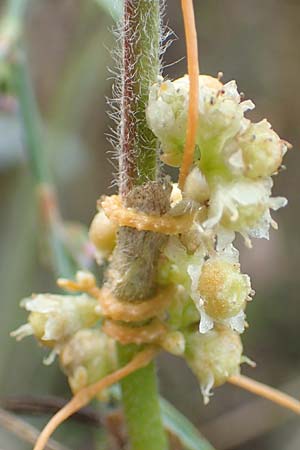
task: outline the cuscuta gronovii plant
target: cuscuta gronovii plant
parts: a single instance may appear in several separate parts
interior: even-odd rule
[[[232,245],[237,232],[242,235],[247,246],[251,248],[251,238],[268,238],[270,226],[277,227],[269,212],[285,206],[286,198],[271,197],[272,175],[277,174],[289,144],[278,137],[266,120],[254,124],[244,115],[255,106],[250,100],[242,101],[234,80],[223,85],[220,75],[216,78],[199,74],[197,43],[192,0],[181,0],[187,40],[188,75],[174,81],[164,80],[160,72],[161,24],[162,2],[158,0],[125,0],[122,34],[121,96],[118,127],[120,176],[119,195],[101,198],[98,203],[99,210],[90,227],[90,238],[95,247],[95,256],[99,263],[108,262],[104,284],[98,288],[93,274],[78,271],[75,281],[59,278],[58,285],[73,295],[38,294],[22,301],[22,305],[29,313],[28,322],[12,334],[19,339],[33,334],[41,344],[52,349],[48,363],[58,354],[62,369],[66,374],[74,396],[70,402],[50,420],[38,439],[35,450],[42,450],[51,434],[59,424],[97,395],[102,400],[109,398],[111,384],[121,381],[124,406],[132,448],[136,450],[167,449],[167,443],[160,419],[154,368],[151,361],[161,349],[184,358],[199,380],[205,403],[209,400],[211,389],[228,381],[262,395],[300,413],[300,403],[290,397],[240,375],[240,365],[244,362],[252,363],[244,354],[240,337],[245,327],[245,308],[253,293],[249,276],[241,273],[238,250]],[[160,160],[166,164],[180,168],[179,183],[173,183],[163,175],[157,156],[158,141],[160,145]]]

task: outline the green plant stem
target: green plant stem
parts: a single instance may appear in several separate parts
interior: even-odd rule
[[[167,442],[165,433],[162,424],[155,364],[154,361],[146,367],[135,372],[126,378],[121,382],[123,407],[127,425],[127,429],[132,450],[163,450],[167,448]],[[124,364],[131,359],[136,351],[135,346],[119,346],[119,355],[120,363]]]
[[[160,16],[161,0],[125,0],[124,5],[123,35],[122,88],[120,147],[120,190],[122,195],[126,196],[133,186],[142,184],[149,180],[155,180],[157,175],[157,140],[147,125],[145,113],[150,87],[157,79],[160,72],[160,47],[161,31]]]
[[[49,240],[49,245],[52,255],[52,261],[57,276],[71,277],[74,275],[75,269],[67,252],[64,246],[63,237],[63,226],[60,215],[55,190],[52,184],[47,162],[46,153],[44,146],[43,129],[41,120],[36,102],[25,55],[22,51],[18,51],[14,57],[13,70],[13,78],[15,91],[19,101],[20,113],[23,125],[23,132],[36,192],[38,199],[42,222],[46,230]]]
[[[160,12],[161,4],[160,0],[125,0],[124,5],[123,33],[122,92],[120,139],[120,192],[125,202],[135,186],[142,185],[149,180],[153,181],[157,179],[157,143],[146,122],[145,111],[151,84],[157,81],[160,70]],[[121,382],[123,406],[126,419],[131,450],[165,450],[168,446],[166,437],[162,422],[159,401],[155,364],[151,363],[146,367],[135,372]],[[132,297],[147,300],[153,287],[143,282],[141,277]],[[119,357],[121,365],[126,364],[138,349],[138,346],[125,346],[119,345]],[[137,230],[130,230],[122,229],[119,234],[119,242],[121,251],[124,244],[138,238]],[[141,246],[136,254],[136,260],[142,260],[147,247],[147,240],[152,237],[144,233],[141,239]],[[130,278],[126,279],[130,286]],[[119,253],[117,247],[115,256]],[[126,297],[130,300],[130,294]]]

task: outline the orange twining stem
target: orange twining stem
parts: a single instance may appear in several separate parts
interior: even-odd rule
[[[181,0],[186,40],[188,66],[189,84],[189,103],[187,125],[186,139],[182,163],[179,176],[179,187],[183,189],[186,177],[193,162],[194,153],[196,141],[196,137],[198,122],[199,87],[199,66],[198,55],[197,36],[193,4],[193,0]]]
[[[300,414],[300,401],[278,390],[268,386],[264,384],[242,375],[237,375],[229,378],[229,382],[252,393],[265,398],[279,405],[296,413],[296,414]]]
[[[112,221],[116,223],[120,226],[125,226],[134,228],[140,231],[151,231],[169,235],[175,235],[186,232],[189,230],[193,222],[194,216],[195,213],[191,212],[186,213],[180,216],[173,216],[166,214],[161,216],[155,215],[150,215],[137,211],[132,208],[128,208],[122,205],[121,198],[115,195],[105,197],[100,201],[100,205],[103,209],[107,217]]]
[[[57,281],[58,286],[70,292],[84,292],[95,298],[100,302],[101,308],[101,314],[105,317],[113,320],[127,322],[136,322],[150,319],[150,318],[161,315],[169,305],[176,294],[178,288],[174,285],[160,288],[158,292],[154,297],[142,302],[128,302],[128,301],[116,298],[110,290],[106,287],[98,288],[96,284],[96,280],[92,278],[88,284],[85,280],[76,281],[60,278]]]
[[[101,330],[116,340],[124,344],[133,343],[139,344],[157,342],[167,331],[166,326],[157,318],[164,314],[164,312],[174,297],[178,288],[172,285],[160,289],[155,297],[143,302],[129,302],[121,299],[117,299],[107,287],[100,289],[97,287],[95,278],[91,274],[78,271],[76,275],[76,280],[58,279],[57,284],[64,289],[73,292],[85,292],[98,300],[102,309],[100,313],[105,320]],[[148,324],[143,326],[133,327],[126,326],[126,323],[131,323],[144,321],[150,319],[154,319]],[[123,325],[117,322],[123,322]]]
[[[101,289],[96,286],[85,286],[75,281],[67,279],[61,278],[60,277],[57,281],[57,285],[61,288],[70,292],[84,292],[97,299],[101,296]]]
[[[137,303],[119,300],[112,294],[110,290],[105,287],[101,289],[101,294],[99,298],[100,303],[103,315],[104,316],[113,320],[127,322],[136,322],[146,320],[159,315],[164,311],[171,302],[175,295],[177,288],[172,285],[165,288],[160,289],[157,295],[154,297],[145,301]]]
[[[70,402],[65,405],[62,409],[55,414],[42,431],[33,450],[43,450],[45,447],[50,437],[59,425],[80,409],[89,403],[91,399],[97,395],[102,390],[116,383],[138,369],[147,366],[157,353],[157,349],[153,347],[149,347],[135,356],[129,363],[120,369],[102,379],[94,384],[84,388],[75,395]]]
[[[143,326],[134,327],[130,327],[126,325],[117,323],[117,322],[107,319],[102,326],[102,329],[104,333],[121,343],[121,344],[126,345],[132,343],[139,345],[149,343],[153,343],[158,342],[161,337],[167,332],[167,327],[158,319],[152,320],[150,324]]]

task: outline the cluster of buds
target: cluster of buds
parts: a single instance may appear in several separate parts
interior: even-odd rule
[[[184,293],[176,314],[172,305],[170,312],[170,322],[177,320],[176,324],[185,336],[185,358],[200,382],[204,398],[208,399],[210,389],[223,383],[231,376],[239,373],[240,365],[244,360],[240,335],[245,329],[245,308],[253,293],[249,276],[241,273],[238,250],[233,247],[236,232],[244,237],[247,246],[251,247],[251,237],[268,238],[270,225],[276,228],[276,222],[271,218],[270,209],[276,210],[286,205],[286,199],[281,197],[271,198],[271,191],[273,183],[271,176],[278,172],[289,144],[279,138],[265,119],[258,123],[253,123],[243,115],[255,106],[250,100],[242,101],[234,80],[223,85],[218,78],[199,76],[198,126],[193,166],[181,191],[176,184],[173,189],[171,214],[175,215],[194,210],[194,222],[187,232],[170,238],[162,253],[158,277],[158,281],[163,284],[173,283],[181,285]],[[161,160],[171,166],[180,167],[182,163],[186,134],[189,98],[189,76],[173,81],[161,80],[151,88],[147,110],[148,125],[161,142]],[[187,321],[186,311],[190,312]]]
[[[83,388],[95,382],[115,370],[117,366],[116,356],[115,341],[102,332],[100,325],[101,309],[97,300],[87,294],[73,295],[63,295],[39,294],[22,300],[21,304],[29,313],[28,322],[10,334],[19,340],[27,336],[33,335],[42,346],[51,349],[51,353],[43,362],[48,365],[52,363],[58,354],[61,368],[67,376],[71,389],[74,394]],[[88,272],[77,272],[77,282],[83,287],[88,286],[93,278]],[[102,399],[107,397],[109,392],[100,392]]]
[[[288,148],[288,144],[280,139],[266,120],[254,124],[243,116],[245,112],[254,108],[252,101],[242,101],[234,80],[224,85],[219,80],[208,76],[199,76],[199,87],[200,91],[198,108],[199,118],[195,155],[194,168],[187,180],[182,194],[183,198],[207,206],[206,219],[202,222],[203,228],[208,229],[224,227],[229,230],[240,233],[249,241],[248,236],[267,237],[270,224],[276,226],[270,215],[270,209],[276,210],[287,203],[283,197],[271,198],[272,181],[270,177],[278,172],[284,155]],[[170,165],[179,167],[181,165],[186,133],[187,116],[189,93],[189,78],[186,76],[175,81],[161,81],[151,88],[147,116],[149,126],[161,142],[162,153],[161,157],[163,161]]]

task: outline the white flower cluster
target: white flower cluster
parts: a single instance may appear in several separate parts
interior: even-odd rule
[[[90,327],[99,321],[100,317],[98,302],[94,299],[84,294],[75,296],[65,295],[39,294],[22,300],[21,304],[29,313],[28,322],[10,334],[20,340],[29,335],[35,336],[42,345],[52,349],[50,357],[45,360],[45,364],[50,364],[55,356],[60,353],[67,340],[73,336],[79,330]]]
[[[222,86],[219,80],[208,76],[199,76],[199,121],[197,135],[194,168],[186,182],[183,197],[202,204],[207,203],[207,217],[202,224],[204,229],[211,229],[220,226],[242,233],[249,245],[249,237],[268,237],[269,225],[277,226],[270,216],[270,209],[276,210],[286,205],[286,198],[271,198],[272,181],[270,177],[278,171],[289,144],[280,139],[266,120],[254,124],[243,116],[245,112],[254,108],[252,101],[242,101],[234,80]],[[160,141],[162,150],[161,160],[172,166],[180,166],[185,142],[189,91],[189,78],[186,76],[174,81],[160,81],[151,88],[147,110],[147,117],[149,126]]]
[[[194,162],[182,191],[174,184],[171,214],[180,215],[192,210],[195,214],[195,220],[189,232],[170,238],[162,254],[159,281],[164,284],[173,283],[181,285],[185,291],[186,307],[180,306],[183,312],[193,302],[198,311],[199,332],[186,332],[186,359],[200,380],[202,391],[207,399],[211,387],[218,385],[231,375],[236,374],[243,359],[239,333],[244,332],[246,304],[252,294],[250,278],[240,272],[239,253],[232,245],[237,231],[244,237],[246,245],[251,246],[251,237],[268,239],[270,225],[276,229],[277,225],[271,217],[270,210],[276,210],[286,205],[286,198],[270,196],[273,183],[271,176],[277,173],[289,145],[278,137],[266,120],[254,124],[244,116],[245,112],[254,108],[252,101],[242,101],[234,80],[224,85],[218,79],[207,76],[199,76],[199,91],[198,124]],[[166,164],[177,167],[181,165],[185,143],[189,96],[189,77],[185,76],[173,82],[161,80],[151,88],[147,110],[148,125],[160,141],[162,153],[161,158]],[[170,310],[170,320],[173,321],[174,312]],[[195,323],[195,310],[191,320]],[[184,328],[183,319],[180,327]]]

